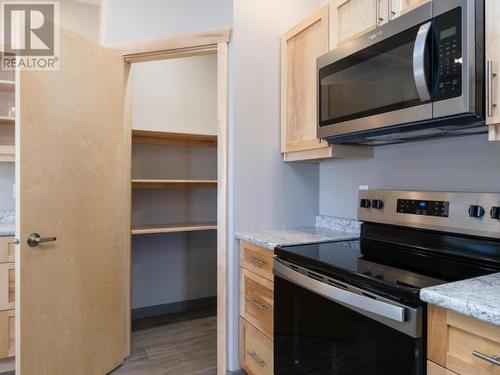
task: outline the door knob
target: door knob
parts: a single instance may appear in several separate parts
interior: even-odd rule
[[[38,246],[39,243],[51,242],[56,241],[56,237],[42,237],[37,233],[32,233],[28,236],[27,240],[27,244],[31,247],[35,247]]]

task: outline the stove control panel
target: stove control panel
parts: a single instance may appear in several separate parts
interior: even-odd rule
[[[447,232],[458,233],[500,239],[500,193],[448,192],[421,191],[359,190],[358,221],[403,226]]]
[[[420,215],[431,216],[444,217],[448,217],[449,213],[449,202],[445,201],[422,200],[406,199],[397,199],[397,213]]]

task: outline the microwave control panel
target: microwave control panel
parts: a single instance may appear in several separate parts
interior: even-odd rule
[[[407,199],[397,199],[397,213],[431,216],[444,217],[448,217],[449,213],[449,202],[445,201],[419,200]]]
[[[435,101],[443,100],[461,96],[462,94],[462,66],[463,62],[462,45],[461,8],[457,8],[453,10],[435,18],[435,30],[438,58],[438,69],[435,69],[438,75],[435,93]]]

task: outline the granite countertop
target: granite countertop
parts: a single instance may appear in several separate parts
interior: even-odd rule
[[[422,289],[420,293],[421,299],[431,304],[457,312],[485,322],[500,326],[500,273],[489,275]]]
[[[15,234],[15,215],[14,211],[6,210],[0,210],[0,237],[9,236],[14,236]]]
[[[249,242],[264,248],[273,249],[278,246],[284,246],[317,243],[321,242],[349,240],[359,238],[360,222],[355,220],[318,215],[316,219],[315,227],[291,228],[275,229],[244,233],[236,233],[236,238],[243,241]]]

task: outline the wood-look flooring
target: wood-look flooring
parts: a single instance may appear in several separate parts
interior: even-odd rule
[[[216,374],[216,320],[215,309],[205,310],[144,319],[134,322],[132,332],[132,353],[122,366],[113,371],[109,375],[158,375],[171,374],[182,375],[201,374],[205,375]]]

